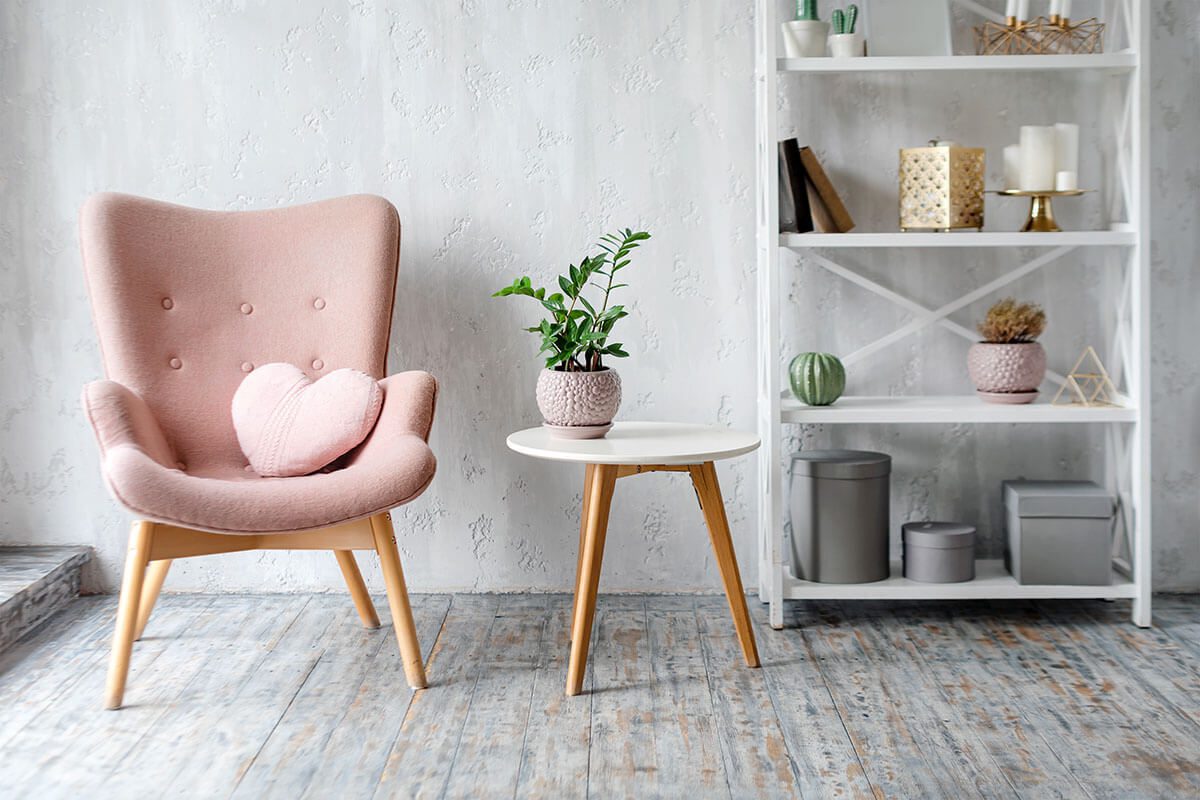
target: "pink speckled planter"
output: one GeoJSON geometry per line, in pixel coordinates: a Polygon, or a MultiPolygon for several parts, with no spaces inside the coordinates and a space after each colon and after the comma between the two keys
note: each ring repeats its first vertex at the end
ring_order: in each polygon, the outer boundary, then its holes
{"type": "Polygon", "coordinates": [[[1037,388],[1045,377],[1046,367],[1046,355],[1041,343],[996,344],[979,342],[970,347],[967,360],[968,372],[981,398],[986,402],[1006,402],[987,396],[991,394],[1024,394],[1029,398],[1019,402],[1031,402],[1036,396],[1037,388]]]}
{"type": "Polygon", "coordinates": [[[565,372],[543,369],[539,375],[536,391],[537,404],[548,426],[563,427],[601,427],[594,439],[603,436],[617,411],[621,400],[621,384],[619,376],[615,370],[607,369],[597,372],[565,372]]]}

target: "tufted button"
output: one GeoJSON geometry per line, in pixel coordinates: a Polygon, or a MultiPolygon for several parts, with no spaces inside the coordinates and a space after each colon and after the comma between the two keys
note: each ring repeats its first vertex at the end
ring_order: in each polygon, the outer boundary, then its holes
{"type": "Polygon", "coordinates": [[[162,299],[161,302],[162,308],[168,310],[172,309],[174,304],[171,298],[167,297],[162,299]]]}
{"type": "Polygon", "coordinates": [[[250,362],[246,361],[241,364],[241,370],[245,373],[249,373],[254,369],[254,365],[250,362]]]}
{"type": "Polygon", "coordinates": [[[326,306],[326,301],[318,296],[313,303],[313,307],[317,310],[323,310],[326,306]]]}
{"type": "Polygon", "coordinates": [[[182,367],[182,363],[180,359],[176,357],[172,357],[169,361],[169,366],[173,369],[177,370],[182,367]]]}
{"type": "Polygon", "coordinates": [[[243,303],[240,307],[241,313],[248,315],[253,312],[253,306],[248,303],[243,303]]]}
{"type": "Polygon", "coordinates": [[[176,468],[181,471],[186,471],[186,465],[183,461],[176,462],[176,468]]]}
{"type": "Polygon", "coordinates": [[[324,368],[324,364],[323,360],[319,359],[315,359],[312,363],[312,368],[315,370],[320,370],[324,368]]]}

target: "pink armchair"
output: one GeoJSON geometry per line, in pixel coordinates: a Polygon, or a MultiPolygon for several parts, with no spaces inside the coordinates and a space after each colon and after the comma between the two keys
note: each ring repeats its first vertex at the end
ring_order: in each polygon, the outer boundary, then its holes
{"type": "Polygon", "coordinates": [[[351,551],[369,549],[379,553],[395,630],[410,686],[424,689],[426,680],[389,512],[420,495],[431,481],[437,464],[427,442],[436,404],[437,384],[427,372],[405,372],[385,378],[383,410],[371,435],[332,471],[300,477],[262,478],[251,472],[235,437],[230,402],[243,377],[257,365],[280,361],[296,364],[314,379],[344,366],[384,376],[399,257],[400,223],[395,209],[382,197],[354,196],[276,210],[245,212],[202,211],[126,195],[102,194],[90,198],[80,214],[83,260],[107,378],[84,387],[83,404],[100,446],[103,475],[114,497],[137,516],[129,542],[107,684],[107,708],[120,708],[134,640],[140,637],[174,558],[257,549],[326,549],[334,551],[363,624],[378,628],[379,621],[351,551]]]}

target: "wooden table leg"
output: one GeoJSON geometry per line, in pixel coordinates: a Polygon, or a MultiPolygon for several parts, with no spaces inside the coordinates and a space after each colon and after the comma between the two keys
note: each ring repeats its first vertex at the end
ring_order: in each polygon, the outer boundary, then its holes
{"type": "Polygon", "coordinates": [[[691,466],[690,471],[707,525],[714,553],[720,570],[725,591],[736,630],[746,662],[750,667],[758,667],[760,663],[745,596],[714,464],[710,461],[700,465],[691,466]]]}
{"type": "Polygon", "coordinates": [[[590,491],[585,489],[586,509],[583,522],[584,530],[572,625],[572,641],[566,690],[568,697],[581,693],[586,668],[610,507],[618,471],[617,466],[603,465],[589,465],[590,491]]]}
{"type": "Polygon", "coordinates": [[[579,545],[577,553],[577,568],[574,593],[574,597],[579,597],[580,584],[588,521],[588,513],[592,491],[592,484],[595,468],[591,463],[585,466],[585,476],[582,500],[579,539],[579,545]]]}

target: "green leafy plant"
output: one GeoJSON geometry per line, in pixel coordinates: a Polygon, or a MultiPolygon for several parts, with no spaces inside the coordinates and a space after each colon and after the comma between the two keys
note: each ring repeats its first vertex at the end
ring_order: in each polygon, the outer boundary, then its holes
{"type": "Polygon", "coordinates": [[[1047,323],[1045,311],[1038,305],[1031,303],[1018,303],[1014,298],[1006,298],[994,304],[988,311],[984,320],[976,327],[984,342],[993,344],[1008,343],[1027,343],[1035,341],[1044,331],[1047,323]]]}
{"type": "Polygon", "coordinates": [[[497,297],[516,295],[532,297],[551,315],[535,326],[524,329],[542,337],[539,355],[547,353],[545,365],[549,369],[571,372],[592,372],[604,369],[604,356],[621,358],[629,356],[622,344],[608,341],[615,324],[629,314],[623,305],[610,303],[612,292],[628,285],[616,282],[618,272],[630,265],[632,252],[644,241],[651,238],[648,232],[635,232],[628,228],[623,231],[602,236],[597,245],[601,253],[587,256],[577,265],[570,265],[567,274],[558,276],[559,292],[548,293],[545,288],[534,288],[528,275],[522,277],[491,295],[497,297]],[[587,287],[599,290],[598,302],[593,303],[583,295],[587,287]]]}
{"type": "Polygon", "coordinates": [[[817,0],[798,0],[797,9],[797,20],[806,20],[815,21],[819,20],[817,0]]]}

